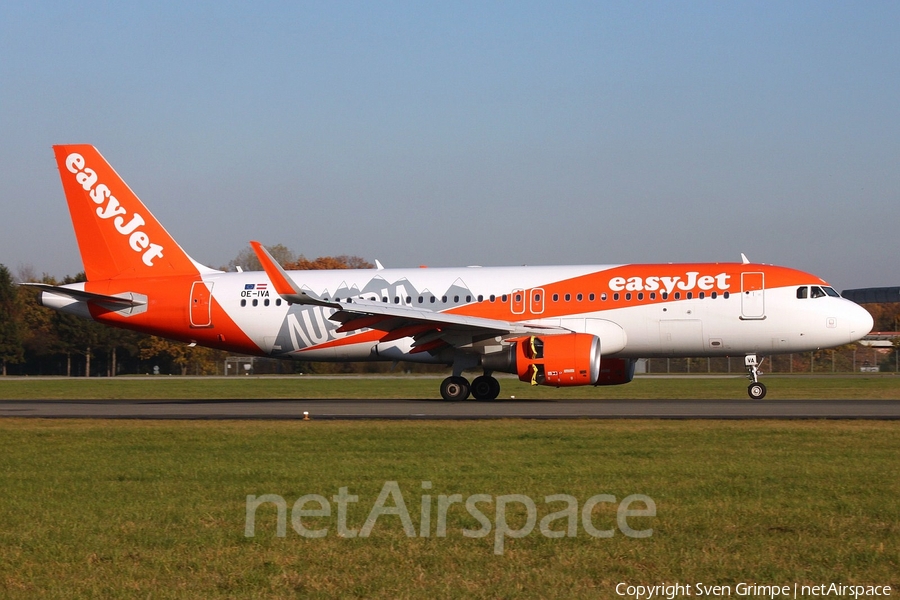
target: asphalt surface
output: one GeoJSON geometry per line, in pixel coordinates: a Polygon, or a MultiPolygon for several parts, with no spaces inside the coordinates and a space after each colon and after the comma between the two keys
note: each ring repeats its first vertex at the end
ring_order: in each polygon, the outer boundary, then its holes
{"type": "Polygon", "coordinates": [[[303,419],[306,412],[311,419],[374,419],[417,420],[525,418],[534,419],[847,419],[900,420],[900,400],[613,400],[591,401],[518,400],[445,402],[438,400],[333,400],[151,400],[0,400],[0,417],[118,419],[303,419]]]}

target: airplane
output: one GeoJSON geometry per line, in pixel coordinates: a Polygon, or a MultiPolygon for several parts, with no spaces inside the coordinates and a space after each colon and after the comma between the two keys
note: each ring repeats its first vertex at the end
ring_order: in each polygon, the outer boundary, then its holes
{"type": "Polygon", "coordinates": [[[744,356],[750,398],[761,399],[768,393],[758,370],[765,355],[812,351],[855,342],[870,332],[874,320],[863,308],[844,298],[819,277],[791,268],[749,262],[717,263],[436,268],[372,269],[286,272],[259,241],[250,243],[264,270],[252,272],[222,272],[192,260],[92,145],[57,145],[53,147],[85,271],[87,282],[58,286],[39,284],[41,305],[103,323],[184,342],[250,355],[311,361],[406,361],[449,365],[453,373],[439,385],[444,400],[494,400],[501,392],[494,372],[513,373],[524,383],[557,387],[624,384],[632,381],[638,358],[744,356]],[[470,381],[462,373],[477,369],[483,373],[470,381]]]}

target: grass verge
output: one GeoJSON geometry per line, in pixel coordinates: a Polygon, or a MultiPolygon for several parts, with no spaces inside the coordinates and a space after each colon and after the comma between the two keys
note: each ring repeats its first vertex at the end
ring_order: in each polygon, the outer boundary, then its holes
{"type": "MultiPolygon", "coordinates": [[[[591,421],[393,422],[176,422],[68,421],[3,419],[0,423],[4,454],[0,469],[0,597],[208,598],[353,597],[379,598],[460,597],[615,597],[616,583],[698,582],[732,584],[743,581],[771,584],[839,582],[900,585],[900,482],[895,465],[900,447],[900,426],[892,422],[595,422],[591,421]],[[437,497],[450,494],[526,495],[536,501],[538,520],[562,507],[543,503],[545,495],[569,494],[582,504],[594,494],[613,494],[618,501],[635,492],[654,499],[658,515],[632,519],[634,529],[653,528],[652,536],[641,540],[616,534],[606,539],[587,536],[580,520],[575,537],[549,538],[535,531],[519,539],[506,539],[503,554],[496,555],[494,532],[482,539],[463,536],[480,525],[459,503],[448,509],[447,537],[435,537],[437,497]],[[343,486],[360,501],[348,505],[347,526],[360,528],[386,481],[397,481],[418,533],[423,493],[432,497],[430,537],[407,537],[397,515],[380,516],[369,538],[338,536],[335,516],[304,519],[306,527],[328,529],[327,536],[313,540],[295,533],[288,518],[286,536],[276,536],[276,512],[271,504],[257,509],[255,536],[245,537],[246,495],[278,494],[291,506],[303,494],[319,494],[330,500],[343,486]]],[[[592,515],[597,528],[615,528],[616,514],[601,503],[592,515]]],[[[512,528],[524,526],[524,512],[509,515],[512,528]]],[[[492,522],[496,502],[480,505],[492,522]]]]}
{"type": "MultiPolygon", "coordinates": [[[[363,377],[359,376],[335,377],[308,376],[298,377],[128,377],[106,378],[0,378],[0,399],[154,399],[353,398],[439,398],[440,377],[363,377]]],[[[747,398],[747,380],[739,376],[720,376],[704,377],[651,375],[635,379],[632,383],[618,386],[564,388],[534,387],[509,377],[501,379],[502,390],[500,398],[535,399],[743,399],[747,398]]],[[[887,375],[860,375],[770,376],[763,378],[769,390],[768,399],[900,399],[900,376],[887,375]]]]}

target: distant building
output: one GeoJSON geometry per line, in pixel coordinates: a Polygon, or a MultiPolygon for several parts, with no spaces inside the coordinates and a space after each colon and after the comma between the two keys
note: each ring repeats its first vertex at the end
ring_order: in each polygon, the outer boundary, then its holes
{"type": "Polygon", "coordinates": [[[877,348],[893,348],[895,343],[900,337],[900,332],[872,332],[859,341],[859,344],[866,346],[877,348]]]}
{"type": "Polygon", "coordinates": [[[876,288],[866,288],[847,290],[843,291],[841,295],[845,298],[857,303],[857,304],[874,303],[900,303],[900,287],[878,287],[876,288]]]}

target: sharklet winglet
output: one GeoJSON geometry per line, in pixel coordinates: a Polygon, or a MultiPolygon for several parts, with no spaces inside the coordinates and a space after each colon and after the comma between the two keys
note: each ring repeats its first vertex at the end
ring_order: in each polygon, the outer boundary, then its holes
{"type": "Polygon", "coordinates": [[[295,304],[300,304],[324,306],[337,309],[341,309],[341,305],[333,302],[328,302],[315,298],[298,286],[288,274],[261,243],[257,241],[251,241],[250,244],[277,293],[286,301],[295,304]]]}

